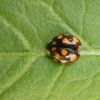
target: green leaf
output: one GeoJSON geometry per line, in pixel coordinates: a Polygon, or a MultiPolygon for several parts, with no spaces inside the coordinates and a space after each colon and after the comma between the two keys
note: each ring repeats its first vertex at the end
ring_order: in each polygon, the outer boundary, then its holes
{"type": "Polygon", "coordinates": [[[100,41],[99,36],[100,38],[100,0],[0,0],[0,100],[100,100],[100,44],[99,46],[100,41]],[[71,64],[62,65],[54,62],[46,57],[46,45],[52,38],[60,33],[66,33],[67,31],[76,36],[80,39],[82,43],[81,50],[81,56],[79,60],[71,64]]]}

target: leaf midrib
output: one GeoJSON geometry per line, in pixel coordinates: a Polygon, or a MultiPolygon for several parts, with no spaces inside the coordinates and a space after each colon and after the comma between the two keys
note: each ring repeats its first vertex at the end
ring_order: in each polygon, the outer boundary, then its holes
{"type": "MultiPolygon", "coordinates": [[[[46,52],[42,52],[40,53],[28,51],[26,52],[20,52],[22,51],[16,52],[11,52],[8,51],[4,52],[0,52],[0,56],[14,55],[18,55],[16,56],[21,55],[31,55],[35,56],[33,55],[40,56],[46,56],[48,54],[46,52]]],[[[89,55],[94,56],[92,55],[96,56],[94,55],[98,56],[96,55],[100,56],[100,50],[92,49],[94,50],[82,50],[80,53],[80,55],[85,56],[85,55],[89,55]]]]}

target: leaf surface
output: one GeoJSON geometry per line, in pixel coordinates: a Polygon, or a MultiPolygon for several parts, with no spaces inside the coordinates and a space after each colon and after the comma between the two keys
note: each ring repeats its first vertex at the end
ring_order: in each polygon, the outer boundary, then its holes
{"type": "Polygon", "coordinates": [[[100,8],[100,1],[98,0],[41,0],[0,0],[0,100],[99,100],[100,98],[100,44],[99,46],[100,41],[99,37],[100,37],[100,8]],[[63,65],[56,63],[49,59],[46,55],[46,45],[52,38],[60,33],[65,33],[68,32],[78,37],[82,43],[81,50],[81,56],[79,60],[74,63],[70,64],[63,65]]]}

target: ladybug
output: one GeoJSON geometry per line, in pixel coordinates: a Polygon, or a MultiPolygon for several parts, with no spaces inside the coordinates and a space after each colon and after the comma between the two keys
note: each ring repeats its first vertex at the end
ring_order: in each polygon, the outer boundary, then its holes
{"type": "Polygon", "coordinates": [[[51,40],[53,41],[50,41],[47,45],[47,51],[50,56],[50,58],[51,58],[55,61],[59,62],[63,64],[63,63],[72,62],[76,61],[80,56],[79,51],[80,53],[80,47],[81,43],[79,39],[76,37],[70,34],[60,34],[58,35],[51,40]]]}

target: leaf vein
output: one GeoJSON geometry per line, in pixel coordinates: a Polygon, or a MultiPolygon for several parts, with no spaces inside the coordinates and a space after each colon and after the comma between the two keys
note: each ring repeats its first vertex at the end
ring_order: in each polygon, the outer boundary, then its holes
{"type": "Polygon", "coordinates": [[[18,37],[22,42],[25,47],[27,47],[27,49],[31,51],[32,48],[31,45],[22,32],[19,31],[13,24],[9,23],[7,19],[6,18],[5,19],[3,15],[3,18],[0,14],[0,19],[7,28],[14,32],[15,35],[18,36],[18,37]]]}
{"type": "Polygon", "coordinates": [[[69,24],[64,21],[64,20],[54,8],[55,7],[52,7],[43,1],[39,2],[44,6],[48,8],[52,13],[54,15],[55,15],[56,18],[64,24],[62,24],[63,26],[64,27],[70,31],[68,32],[72,32],[70,33],[78,37],[78,39],[79,37],[85,47],[93,49],[89,44],[89,43],[85,41],[82,37],[77,34],[79,33],[75,31],[69,24]]]}
{"type": "Polygon", "coordinates": [[[82,2],[83,6],[82,4],[82,10],[81,23],[81,34],[85,33],[82,31],[84,31],[83,26],[83,22],[85,21],[83,21],[85,13],[86,13],[86,7],[85,0],[83,0],[83,4],[82,2]]]}
{"type": "Polygon", "coordinates": [[[90,80],[90,82],[83,88],[76,94],[72,96],[71,100],[74,100],[75,96],[76,97],[83,92],[89,88],[92,84],[92,80],[90,80]]]}
{"type": "MultiPolygon", "coordinates": [[[[25,73],[28,71],[28,69],[31,67],[32,64],[33,64],[33,62],[37,59],[38,59],[38,57],[40,57],[40,55],[35,58],[34,58],[34,56],[25,64],[24,69],[20,73],[18,73],[19,74],[13,77],[16,77],[15,80],[13,79],[11,83],[9,83],[9,85],[6,86],[6,88],[0,93],[0,98],[2,95],[5,94],[6,91],[7,91],[23,77],[23,75],[25,75],[25,73]]],[[[42,55],[41,56],[42,56],[42,55]]]]}
{"type": "Polygon", "coordinates": [[[44,100],[48,100],[49,97],[57,82],[61,76],[63,72],[65,66],[61,66],[59,69],[59,70],[52,81],[52,82],[49,86],[49,90],[47,94],[44,98],[44,100]]]}

